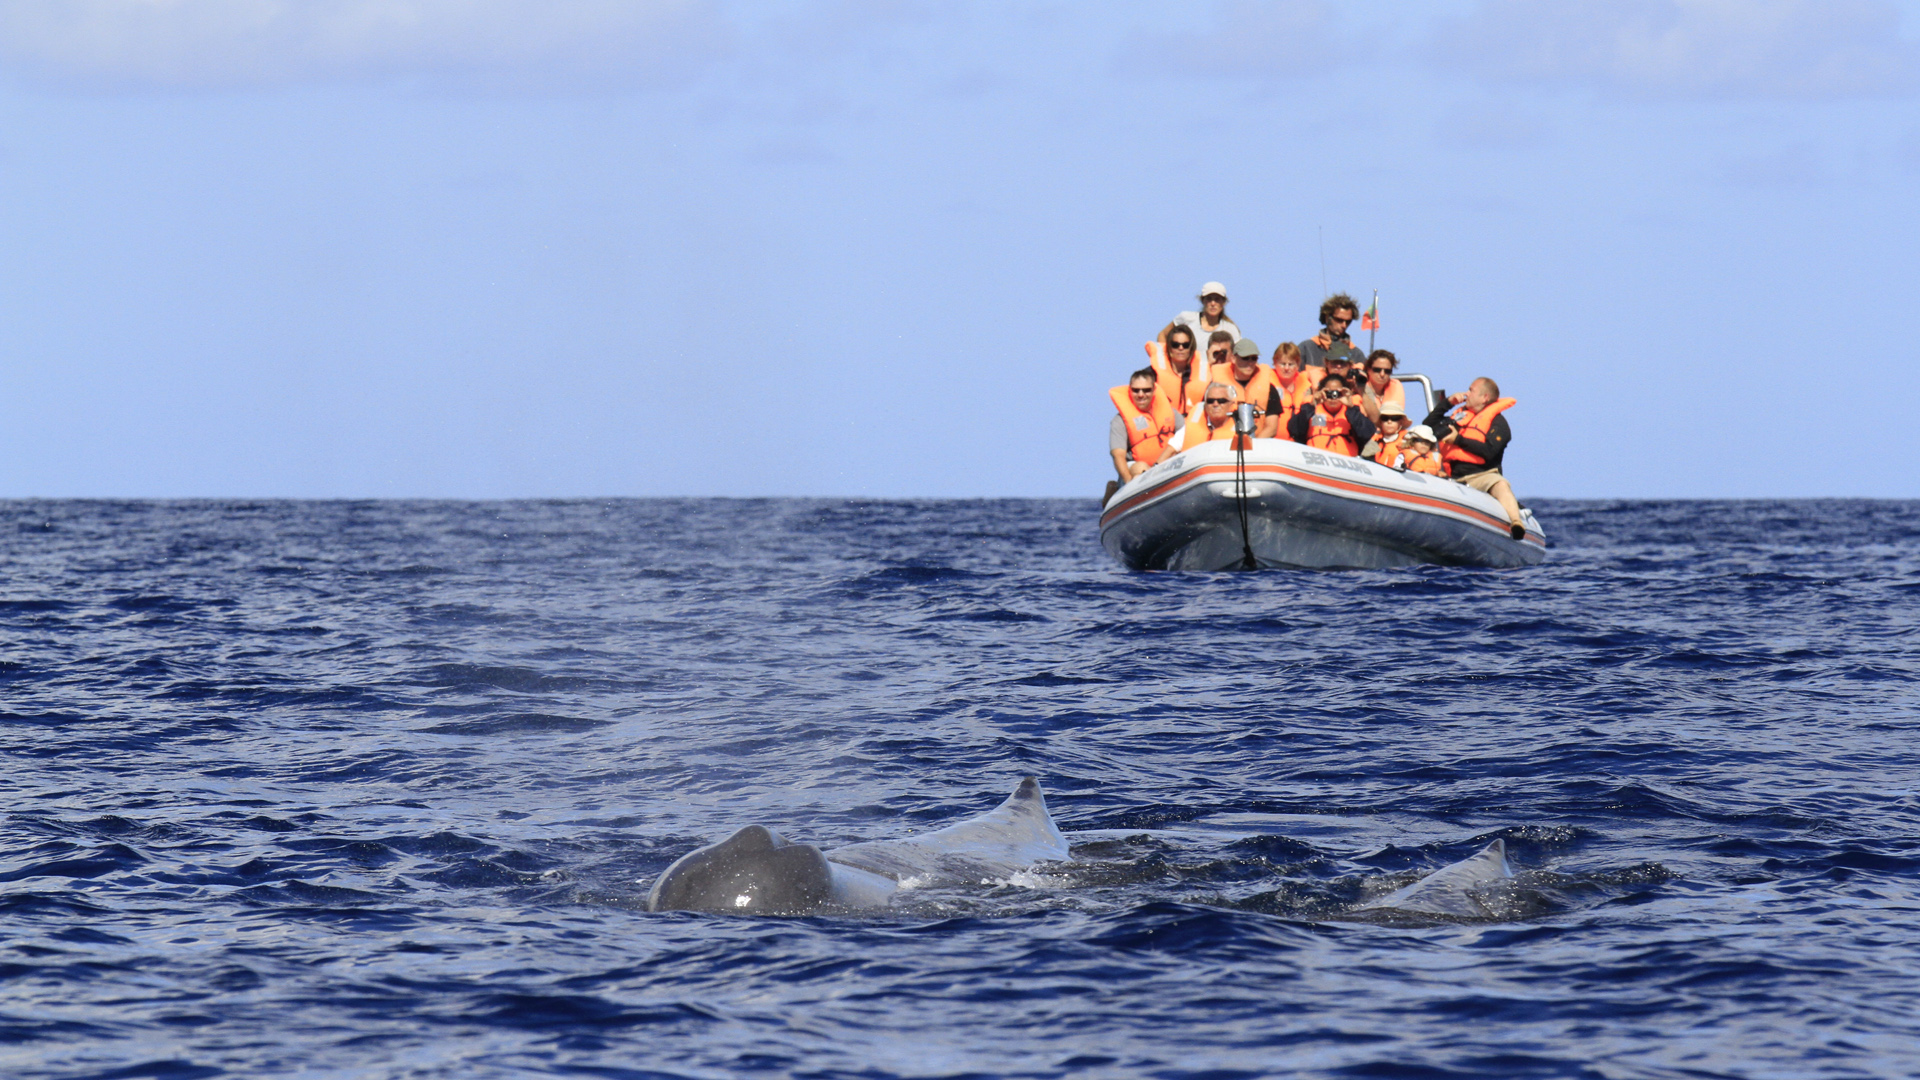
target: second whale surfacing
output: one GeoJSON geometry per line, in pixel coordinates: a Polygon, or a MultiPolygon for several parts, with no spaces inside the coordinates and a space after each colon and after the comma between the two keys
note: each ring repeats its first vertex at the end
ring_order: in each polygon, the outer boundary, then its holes
{"type": "MultiPolygon", "coordinates": [[[[1037,864],[1069,861],[1069,844],[1051,817],[1037,779],[1026,776],[1003,802],[987,813],[935,831],[901,839],[863,842],[827,850],[788,841],[764,826],[750,824],[717,843],[692,851],[669,866],[653,884],[648,899],[648,910],[784,915],[885,910],[902,890],[923,886],[995,884],[1037,864]]],[[[1501,919],[1476,893],[1513,876],[1505,857],[1505,841],[1497,839],[1476,854],[1422,876],[1419,880],[1332,918],[1365,921],[1424,919],[1483,921],[1501,919]]]]}
{"type": "Polygon", "coordinates": [[[943,829],[903,839],[865,842],[824,851],[811,845],[791,843],[763,826],[747,825],[723,841],[691,852],[668,867],[655,882],[648,897],[649,910],[795,915],[825,910],[884,909],[903,886],[998,880],[1038,863],[1069,859],[1068,844],[1050,816],[1037,779],[1026,776],[1007,799],[991,811],[943,829]]]}

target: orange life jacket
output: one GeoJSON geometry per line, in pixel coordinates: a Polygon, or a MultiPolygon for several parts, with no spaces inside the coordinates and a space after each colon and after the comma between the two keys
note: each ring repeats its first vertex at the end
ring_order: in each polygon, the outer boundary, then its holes
{"type": "Polygon", "coordinates": [[[1447,475],[1444,463],[1437,453],[1430,452],[1416,456],[1409,451],[1405,456],[1403,466],[1407,471],[1439,476],[1447,475]]]}
{"type": "MultiPolygon", "coordinates": [[[[1517,403],[1513,398],[1501,398],[1492,402],[1477,414],[1463,404],[1453,418],[1458,435],[1483,443],[1487,440],[1494,418],[1517,403]]],[[[1453,444],[1447,444],[1443,456],[1447,462],[1465,462],[1471,464],[1485,464],[1485,459],[1453,444]]]]}
{"type": "Polygon", "coordinates": [[[1347,406],[1343,401],[1336,415],[1328,415],[1323,405],[1316,405],[1309,421],[1309,446],[1329,450],[1347,456],[1357,456],[1360,448],[1351,434],[1351,424],[1347,417],[1347,406]]]}
{"type": "Polygon", "coordinates": [[[1205,365],[1197,364],[1197,359],[1190,362],[1188,377],[1183,379],[1168,358],[1164,345],[1156,340],[1144,344],[1151,366],[1156,372],[1156,387],[1176,413],[1184,414],[1204,397],[1204,382],[1194,377],[1196,373],[1205,370],[1205,365]]]}
{"type": "Polygon", "coordinates": [[[1385,436],[1379,437],[1380,448],[1373,458],[1377,463],[1395,468],[1403,467],[1406,454],[1403,445],[1405,432],[1401,432],[1389,437],[1385,436]]]}
{"type": "MultiPolygon", "coordinates": [[[[1390,379],[1387,390],[1383,393],[1376,394],[1376,398],[1380,405],[1392,404],[1404,409],[1406,404],[1404,386],[1396,379],[1390,379]]],[[[1370,380],[1363,380],[1361,393],[1364,395],[1366,386],[1370,385],[1370,380]]]]}
{"type": "Polygon", "coordinates": [[[1264,416],[1270,397],[1270,391],[1278,388],[1278,381],[1271,367],[1262,363],[1257,365],[1253,376],[1244,384],[1238,381],[1233,363],[1210,365],[1209,382],[1216,381],[1226,384],[1236,406],[1244,401],[1253,405],[1257,416],[1264,416]]]}
{"type": "MultiPolygon", "coordinates": [[[[1218,428],[1207,428],[1204,411],[1186,424],[1182,450],[1191,449],[1209,441],[1231,439],[1235,437],[1234,421],[1231,415],[1218,428]]],[[[1244,449],[1251,447],[1251,438],[1247,436],[1237,448],[1244,449]]]]}
{"type": "Polygon", "coordinates": [[[1150,465],[1157,463],[1165,455],[1165,446],[1179,428],[1180,417],[1157,392],[1154,396],[1150,412],[1143,412],[1132,404],[1128,385],[1110,388],[1110,397],[1118,410],[1127,432],[1130,452],[1134,460],[1150,465]]]}
{"type": "Polygon", "coordinates": [[[1276,371],[1273,376],[1281,392],[1282,408],[1280,415],[1280,431],[1285,432],[1293,416],[1305,405],[1312,401],[1314,394],[1313,381],[1307,368],[1296,372],[1290,385],[1276,371]]]}

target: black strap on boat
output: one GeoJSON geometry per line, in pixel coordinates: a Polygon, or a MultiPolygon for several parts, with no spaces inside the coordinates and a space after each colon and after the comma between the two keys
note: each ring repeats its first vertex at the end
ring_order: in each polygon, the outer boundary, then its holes
{"type": "Polygon", "coordinates": [[[1250,442],[1253,428],[1252,405],[1243,403],[1236,409],[1234,442],[1236,453],[1236,500],[1243,545],[1243,553],[1240,570],[1258,570],[1259,564],[1250,543],[1249,518],[1247,503],[1248,491],[1247,487],[1245,453],[1250,442]]]}

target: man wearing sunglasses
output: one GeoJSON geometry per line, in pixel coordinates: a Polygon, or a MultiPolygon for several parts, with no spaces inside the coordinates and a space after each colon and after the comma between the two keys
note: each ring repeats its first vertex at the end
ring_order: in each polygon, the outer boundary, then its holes
{"type": "Polygon", "coordinates": [[[1189,449],[1209,441],[1232,438],[1235,434],[1233,414],[1235,402],[1230,389],[1223,381],[1211,381],[1206,388],[1201,411],[1186,424],[1179,437],[1178,449],[1189,449]]]}
{"type": "Polygon", "coordinates": [[[1346,456],[1358,456],[1359,450],[1374,438],[1376,427],[1359,407],[1348,402],[1349,387],[1340,376],[1329,373],[1318,384],[1319,398],[1310,405],[1304,406],[1295,413],[1289,424],[1289,436],[1296,442],[1346,456]]]}
{"type": "Polygon", "coordinates": [[[1230,362],[1211,367],[1209,374],[1212,380],[1226,385],[1236,406],[1243,401],[1254,405],[1257,419],[1254,434],[1257,438],[1277,437],[1280,416],[1284,411],[1284,402],[1277,377],[1271,368],[1261,363],[1259,347],[1252,339],[1242,337],[1229,352],[1230,362]]]}
{"type": "MultiPolygon", "coordinates": [[[[1323,328],[1320,334],[1298,344],[1306,367],[1324,369],[1330,374],[1334,371],[1328,362],[1336,357],[1344,357],[1346,362],[1341,369],[1363,365],[1364,356],[1350,340],[1348,330],[1358,316],[1357,303],[1344,292],[1331,296],[1321,305],[1319,316],[1323,328]]],[[[1352,389],[1353,385],[1350,381],[1347,386],[1352,389]]]]}
{"type": "Polygon", "coordinates": [[[1166,443],[1176,435],[1180,425],[1180,416],[1160,393],[1154,370],[1150,367],[1133,372],[1127,387],[1111,387],[1110,394],[1118,412],[1110,424],[1110,451],[1120,482],[1125,483],[1145,471],[1167,454],[1166,443]]]}

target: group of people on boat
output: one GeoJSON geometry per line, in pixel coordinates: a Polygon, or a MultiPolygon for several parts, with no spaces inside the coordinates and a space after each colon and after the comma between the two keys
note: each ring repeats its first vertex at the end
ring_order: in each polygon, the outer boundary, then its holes
{"type": "Polygon", "coordinates": [[[1168,456],[1211,440],[1236,438],[1234,413],[1241,403],[1251,404],[1255,421],[1252,438],[1284,438],[1332,453],[1368,458],[1388,467],[1451,479],[1493,496],[1506,511],[1515,540],[1524,537],[1522,511],[1500,469],[1511,431],[1504,413],[1516,403],[1486,376],[1429,411],[1424,395],[1416,404],[1422,422],[1413,424],[1402,382],[1394,377],[1400,361],[1389,349],[1362,352],[1348,334],[1360,315],[1357,303],[1344,292],[1327,298],[1319,308],[1320,333],[1298,343],[1282,342],[1263,363],[1260,348],[1224,313],[1228,300],[1223,284],[1209,281],[1201,288],[1198,311],[1182,311],[1147,346],[1149,365],[1134,372],[1126,385],[1109,391],[1117,412],[1110,426],[1110,452],[1121,485],[1168,456]]]}

